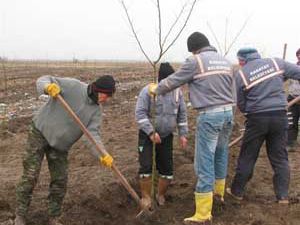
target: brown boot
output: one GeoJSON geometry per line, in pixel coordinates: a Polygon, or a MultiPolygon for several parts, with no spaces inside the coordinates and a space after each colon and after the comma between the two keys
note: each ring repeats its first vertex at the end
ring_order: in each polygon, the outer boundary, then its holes
{"type": "Polygon", "coordinates": [[[144,208],[151,208],[151,186],[152,184],[151,177],[146,177],[144,178],[140,178],[139,182],[140,184],[141,193],[142,197],[141,202],[144,208]]]}
{"type": "Polygon", "coordinates": [[[16,217],[14,221],[14,225],[26,225],[25,218],[23,216],[17,215],[16,216],[16,217]]]}
{"type": "Polygon", "coordinates": [[[169,185],[171,181],[170,179],[160,178],[159,177],[158,186],[158,193],[156,197],[157,202],[160,206],[164,205],[166,200],[165,199],[165,195],[169,185]]]}
{"type": "Polygon", "coordinates": [[[49,225],[63,225],[60,221],[60,217],[50,217],[49,221],[49,225]]]}

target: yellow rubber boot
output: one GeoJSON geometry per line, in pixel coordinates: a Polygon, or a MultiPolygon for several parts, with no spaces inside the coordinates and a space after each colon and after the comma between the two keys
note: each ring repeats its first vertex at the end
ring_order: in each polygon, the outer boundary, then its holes
{"type": "Polygon", "coordinates": [[[223,202],[224,201],[225,187],[225,179],[217,179],[215,180],[214,195],[218,198],[223,202]]]}
{"type": "Polygon", "coordinates": [[[213,201],[213,194],[212,192],[204,193],[199,193],[195,192],[195,204],[196,208],[195,213],[192,217],[186,218],[184,219],[184,223],[187,224],[193,224],[197,223],[202,224],[206,224],[210,223],[212,216],[211,214],[213,201]]]}

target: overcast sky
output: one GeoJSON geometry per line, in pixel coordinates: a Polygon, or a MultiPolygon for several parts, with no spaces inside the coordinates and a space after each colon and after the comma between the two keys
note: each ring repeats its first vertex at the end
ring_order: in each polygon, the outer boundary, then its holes
{"type": "MultiPolygon", "coordinates": [[[[79,59],[119,60],[145,60],[131,32],[123,9],[118,0],[0,0],[0,56],[23,59],[71,59],[75,57],[79,59]]],[[[163,59],[165,61],[182,61],[189,56],[186,46],[186,39],[193,31],[200,31],[207,35],[212,45],[218,46],[207,24],[209,22],[224,49],[226,21],[228,25],[227,46],[231,42],[242,26],[246,19],[250,17],[248,23],[233,47],[229,55],[230,59],[235,60],[235,54],[239,47],[251,46],[255,47],[265,56],[271,56],[282,57],[284,43],[288,43],[287,60],[295,62],[295,52],[300,46],[300,29],[299,10],[300,4],[295,0],[275,1],[265,0],[199,0],[187,26],[175,45],[163,59]]],[[[142,43],[151,59],[155,59],[158,53],[157,28],[157,14],[155,6],[155,0],[125,0],[142,43]]],[[[161,0],[161,5],[163,25],[163,32],[166,33],[185,0],[161,0]]]]}

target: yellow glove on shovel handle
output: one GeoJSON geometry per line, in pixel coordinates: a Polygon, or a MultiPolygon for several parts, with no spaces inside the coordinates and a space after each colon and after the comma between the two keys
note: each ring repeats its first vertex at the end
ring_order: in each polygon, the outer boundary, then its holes
{"type": "Polygon", "coordinates": [[[149,95],[153,97],[156,96],[156,90],[158,86],[157,83],[150,83],[148,87],[148,91],[149,95]]]}
{"type": "Polygon", "coordinates": [[[107,155],[99,157],[100,161],[100,163],[104,166],[111,168],[113,163],[113,159],[111,155],[107,154],[107,155]]]}
{"type": "Polygon", "coordinates": [[[59,86],[55,83],[52,83],[45,86],[45,92],[49,94],[50,96],[54,98],[57,97],[57,96],[61,91],[59,86]]]}

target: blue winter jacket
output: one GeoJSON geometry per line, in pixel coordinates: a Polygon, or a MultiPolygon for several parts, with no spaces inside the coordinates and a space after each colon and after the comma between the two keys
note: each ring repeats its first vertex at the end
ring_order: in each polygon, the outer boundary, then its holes
{"type": "Polygon", "coordinates": [[[278,58],[263,58],[257,53],[253,53],[246,56],[246,64],[235,74],[237,97],[237,104],[241,112],[247,114],[271,111],[285,110],[287,105],[286,97],[284,89],[284,81],[287,79],[291,79],[300,80],[300,67],[278,58]]]}

